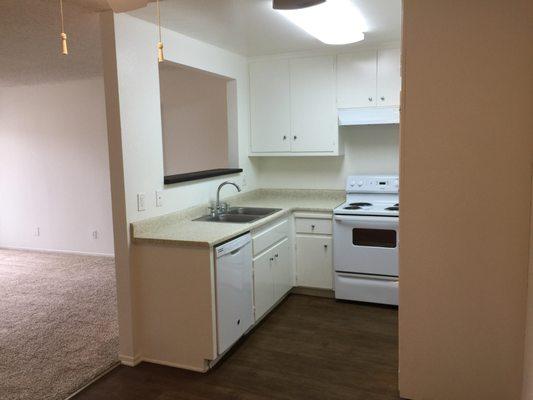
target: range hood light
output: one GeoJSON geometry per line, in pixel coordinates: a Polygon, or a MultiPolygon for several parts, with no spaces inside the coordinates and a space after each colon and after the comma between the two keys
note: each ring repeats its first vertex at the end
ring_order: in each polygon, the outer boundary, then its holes
{"type": "Polygon", "coordinates": [[[367,29],[366,22],[359,11],[351,0],[327,0],[326,2],[310,7],[293,10],[276,10],[296,25],[324,43],[332,45],[339,45],[353,43],[364,40],[364,33],[367,29]]]}

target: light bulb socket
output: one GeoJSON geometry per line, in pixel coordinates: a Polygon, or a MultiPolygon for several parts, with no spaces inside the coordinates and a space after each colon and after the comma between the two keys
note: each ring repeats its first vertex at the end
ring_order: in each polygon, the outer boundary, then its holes
{"type": "Polygon", "coordinates": [[[163,44],[162,42],[158,42],[157,46],[158,52],[158,62],[163,62],[164,60],[163,48],[163,44]]]}
{"type": "Polygon", "coordinates": [[[65,32],[62,32],[60,36],[61,40],[62,54],[64,55],[68,55],[68,51],[67,36],[65,32]]]}

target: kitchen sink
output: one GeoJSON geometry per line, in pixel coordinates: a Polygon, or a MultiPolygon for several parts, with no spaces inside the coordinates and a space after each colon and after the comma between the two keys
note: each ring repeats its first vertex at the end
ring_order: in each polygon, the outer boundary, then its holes
{"type": "Polygon", "coordinates": [[[244,207],[230,207],[226,212],[226,214],[237,215],[247,215],[262,216],[266,216],[278,211],[281,209],[267,208],[244,207]]]}
{"type": "Polygon", "coordinates": [[[231,207],[225,212],[220,214],[214,215],[208,215],[195,219],[195,221],[221,222],[232,223],[247,223],[255,221],[263,218],[276,212],[282,209],[268,208],[240,207],[231,207]]]}

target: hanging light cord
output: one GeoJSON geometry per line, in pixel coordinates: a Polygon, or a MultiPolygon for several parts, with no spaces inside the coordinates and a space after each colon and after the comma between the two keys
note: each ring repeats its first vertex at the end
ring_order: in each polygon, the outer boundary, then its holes
{"type": "Polygon", "coordinates": [[[158,35],[159,41],[157,45],[158,53],[158,59],[159,63],[164,61],[163,49],[162,36],[161,29],[160,8],[160,4],[159,0],[156,3],[157,11],[158,35]]]}
{"type": "Polygon", "coordinates": [[[63,4],[63,0],[59,0],[60,5],[60,9],[61,29],[61,35],[60,35],[62,47],[62,54],[64,55],[68,55],[67,35],[66,35],[64,27],[64,23],[63,4]]]}

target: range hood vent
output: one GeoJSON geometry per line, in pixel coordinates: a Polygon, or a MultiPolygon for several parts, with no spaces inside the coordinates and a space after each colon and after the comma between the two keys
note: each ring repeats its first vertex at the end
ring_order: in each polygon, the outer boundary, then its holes
{"type": "Polygon", "coordinates": [[[368,125],[391,124],[399,124],[399,107],[368,107],[364,108],[338,109],[338,116],[339,126],[368,125]]]}

